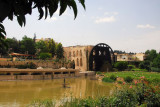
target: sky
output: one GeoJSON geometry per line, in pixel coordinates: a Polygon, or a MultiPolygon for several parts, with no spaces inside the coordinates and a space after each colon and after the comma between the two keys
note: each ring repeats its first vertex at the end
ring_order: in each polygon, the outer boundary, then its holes
{"type": "Polygon", "coordinates": [[[144,52],[147,50],[156,49],[159,53],[160,49],[160,0],[86,0],[85,5],[86,3],[86,10],[84,10],[82,6],[78,2],[78,0],[76,0],[78,8],[78,16],[74,21],[74,15],[72,10],[69,7],[62,16],[59,16],[59,10],[54,14],[52,18],[50,18],[39,20],[38,19],[39,14],[38,14],[37,10],[34,10],[32,15],[26,15],[26,27],[20,27],[15,17],[13,22],[7,19],[3,22],[7,33],[7,37],[10,38],[16,37],[20,41],[24,35],[33,38],[34,34],[36,34],[37,39],[44,38],[53,38],[57,42],[61,42],[64,47],[70,46],[81,45],[95,45],[99,43],[105,43],[109,45],[113,50],[120,50],[128,52],[144,52]]]}

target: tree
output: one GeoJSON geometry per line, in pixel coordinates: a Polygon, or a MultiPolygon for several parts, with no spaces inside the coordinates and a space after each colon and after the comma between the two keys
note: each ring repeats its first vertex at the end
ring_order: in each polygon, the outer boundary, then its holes
{"type": "Polygon", "coordinates": [[[147,61],[144,61],[139,64],[139,68],[141,69],[145,69],[149,71],[151,68],[151,62],[149,60],[145,60],[147,61]]]}
{"type": "Polygon", "coordinates": [[[6,44],[5,39],[0,39],[0,57],[3,55],[7,54],[8,49],[8,45],[6,44]]]}
{"type": "Polygon", "coordinates": [[[45,41],[41,40],[37,42],[36,41],[36,46],[37,54],[44,53],[48,53],[49,52],[47,47],[45,41]]]}
{"type": "Polygon", "coordinates": [[[58,59],[59,59],[63,58],[63,54],[64,52],[63,47],[61,43],[58,43],[56,47],[56,54],[58,59]]]}
{"type": "Polygon", "coordinates": [[[146,60],[148,60],[152,62],[153,62],[153,61],[157,56],[158,55],[156,51],[157,50],[151,49],[153,50],[148,50],[144,53],[148,56],[146,56],[146,60]]]}
{"type": "Polygon", "coordinates": [[[4,40],[6,41],[4,42],[6,42],[8,46],[9,52],[13,52],[18,53],[20,52],[19,45],[19,40],[18,42],[16,38],[8,38],[4,40]]]}
{"type": "Polygon", "coordinates": [[[25,35],[22,39],[22,41],[20,43],[21,47],[20,45],[21,51],[21,53],[27,54],[25,53],[30,54],[34,55],[36,51],[35,49],[35,45],[33,39],[29,38],[26,36],[25,35]]]}
{"type": "MultiPolygon", "coordinates": [[[[77,13],[77,5],[75,0],[0,0],[0,40],[3,36],[4,39],[4,35],[6,35],[4,27],[2,24],[3,21],[8,17],[11,21],[13,20],[13,16],[16,16],[17,18],[17,20],[20,26],[25,26],[26,22],[26,20],[25,16],[28,14],[32,15],[32,10],[34,9],[38,9],[39,15],[39,21],[45,14],[45,20],[49,14],[51,18],[58,8],[59,6],[60,8],[59,16],[60,15],[62,15],[65,11],[67,7],[68,5],[68,7],[73,9],[75,17],[76,19],[77,13]]],[[[84,8],[85,8],[85,0],[78,0],[84,8]]]]}
{"type": "Polygon", "coordinates": [[[158,54],[158,56],[153,60],[152,67],[159,68],[160,68],[160,54],[158,54]]]}
{"type": "Polygon", "coordinates": [[[52,55],[53,58],[56,52],[56,45],[54,40],[52,38],[48,43],[48,44],[49,51],[52,55]]]}

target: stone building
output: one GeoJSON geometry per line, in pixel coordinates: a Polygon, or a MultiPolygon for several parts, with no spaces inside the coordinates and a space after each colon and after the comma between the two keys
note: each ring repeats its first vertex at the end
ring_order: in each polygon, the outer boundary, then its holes
{"type": "Polygon", "coordinates": [[[115,53],[116,59],[116,61],[144,61],[146,57],[147,56],[143,53],[137,53],[133,54],[127,53],[119,54],[115,53]]]}
{"type": "Polygon", "coordinates": [[[73,61],[75,64],[75,69],[80,69],[80,71],[90,71],[88,70],[95,71],[101,71],[102,69],[102,68],[108,71],[112,68],[112,64],[115,58],[114,55],[113,51],[110,46],[106,45],[108,44],[101,43],[94,46],[89,45],[87,46],[76,46],[64,47],[64,57],[68,60],[73,61]]]}
{"type": "Polygon", "coordinates": [[[92,45],[88,46],[76,46],[64,47],[64,57],[71,61],[74,61],[75,65],[75,69],[80,69],[82,71],[87,71],[88,69],[89,54],[94,46],[90,46],[92,45]]]}

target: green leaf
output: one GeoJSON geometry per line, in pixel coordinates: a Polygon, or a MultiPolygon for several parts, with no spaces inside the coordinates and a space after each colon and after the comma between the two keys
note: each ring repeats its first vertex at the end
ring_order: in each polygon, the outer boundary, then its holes
{"type": "Polygon", "coordinates": [[[85,4],[85,0],[79,0],[79,1],[82,5],[84,9],[86,9],[85,4]]]}
{"type": "Polygon", "coordinates": [[[22,27],[23,23],[20,17],[18,16],[17,15],[17,20],[20,26],[22,27]]]}
{"type": "Polygon", "coordinates": [[[5,30],[4,26],[0,23],[0,28],[4,30],[5,30]]]}
{"type": "Polygon", "coordinates": [[[64,1],[60,1],[60,14],[58,15],[62,15],[65,11],[67,7],[67,3],[64,1]]]}
{"type": "Polygon", "coordinates": [[[45,20],[47,18],[48,14],[48,9],[46,5],[45,7],[45,20]]]}
{"type": "Polygon", "coordinates": [[[5,30],[0,28],[0,33],[2,33],[6,35],[6,34],[5,30]]]}
{"type": "Polygon", "coordinates": [[[49,9],[50,17],[52,17],[54,13],[55,13],[58,8],[58,2],[56,2],[53,0],[51,0],[51,2],[48,8],[49,9]]]}
{"type": "Polygon", "coordinates": [[[75,19],[77,16],[77,6],[75,1],[73,0],[71,0],[67,2],[68,4],[68,6],[72,7],[72,10],[73,8],[75,19]]]}
{"type": "Polygon", "coordinates": [[[42,18],[44,14],[43,10],[44,9],[40,8],[38,10],[40,14],[39,17],[38,21],[39,20],[42,19],[42,18]]]}

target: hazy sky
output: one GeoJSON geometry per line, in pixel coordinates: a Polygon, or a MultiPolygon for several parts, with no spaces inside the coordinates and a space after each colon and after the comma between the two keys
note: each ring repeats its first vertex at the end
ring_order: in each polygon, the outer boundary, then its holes
{"type": "Polygon", "coordinates": [[[155,49],[160,52],[160,0],[86,0],[86,12],[78,2],[78,15],[75,21],[74,18],[73,11],[68,8],[66,12],[62,16],[58,16],[58,12],[56,12],[54,16],[50,19],[49,17],[47,20],[41,19],[43,20],[38,20],[38,13],[36,9],[31,16],[26,16],[27,22],[26,26],[21,28],[15,18],[13,22],[7,19],[3,22],[6,29],[8,38],[16,37],[18,39],[22,39],[23,36],[26,35],[33,38],[35,32],[38,39],[39,38],[53,38],[55,41],[60,42],[65,46],[84,45],[95,45],[99,43],[105,43],[112,47],[113,50],[120,50],[130,52],[143,52],[148,49],[155,49]]]}

